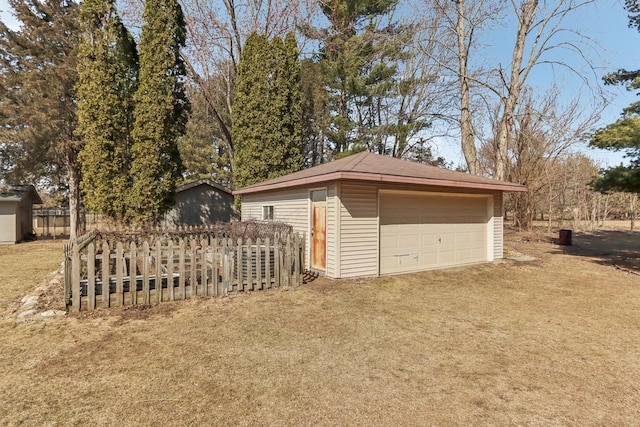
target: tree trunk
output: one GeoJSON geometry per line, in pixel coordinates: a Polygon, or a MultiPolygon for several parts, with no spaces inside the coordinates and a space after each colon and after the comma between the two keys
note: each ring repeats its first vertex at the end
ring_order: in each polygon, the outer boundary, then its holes
{"type": "Polygon", "coordinates": [[[635,209],[637,202],[637,194],[631,194],[630,197],[630,231],[634,231],[635,225],[635,209]]]}
{"type": "Polygon", "coordinates": [[[469,46],[466,41],[465,18],[466,20],[465,11],[466,12],[464,0],[457,0],[457,16],[456,29],[458,45],[459,69],[461,104],[460,124],[461,130],[461,144],[463,153],[470,173],[476,175],[481,175],[482,172],[478,158],[473,131],[470,104],[470,97],[468,67],[469,46]]]}
{"type": "Polygon", "coordinates": [[[70,239],[73,239],[83,234],[86,226],[81,209],[81,201],[80,180],[81,178],[80,165],[77,159],[77,154],[74,149],[69,147],[66,151],[66,157],[65,161],[67,169],[69,192],[70,229],[70,239]]]}
{"type": "Polygon", "coordinates": [[[526,0],[521,7],[521,13],[519,17],[516,38],[511,63],[511,73],[508,87],[507,88],[507,96],[503,98],[503,114],[499,123],[495,144],[496,155],[495,174],[495,178],[499,180],[507,180],[508,153],[510,137],[514,127],[514,115],[516,107],[522,88],[527,73],[534,64],[530,62],[526,67],[525,73],[522,66],[527,34],[532,26],[538,5],[538,0],[526,0]]]}

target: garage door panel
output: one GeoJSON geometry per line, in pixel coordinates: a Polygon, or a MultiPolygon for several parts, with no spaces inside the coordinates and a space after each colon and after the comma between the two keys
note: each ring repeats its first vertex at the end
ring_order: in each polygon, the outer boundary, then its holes
{"type": "Polygon", "coordinates": [[[451,197],[428,195],[423,196],[388,194],[382,193],[380,199],[380,270],[382,274],[399,273],[485,261],[487,257],[487,199],[479,197],[451,197]]]}

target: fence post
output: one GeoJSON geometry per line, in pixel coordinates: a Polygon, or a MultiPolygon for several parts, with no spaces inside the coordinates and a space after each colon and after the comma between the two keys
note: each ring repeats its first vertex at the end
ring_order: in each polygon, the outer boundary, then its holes
{"type": "Polygon", "coordinates": [[[80,261],[81,263],[79,248],[75,242],[73,245],[72,266],[72,306],[74,312],[79,312],[81,307],[80,306],[81,299],[80,288],[80,276],[81,268],[80,261]]]}
{"type": "Polygon", "coordinates": [[[294,279],[296,287],[302,284],[302,280],[301,279],[302,275],[301,262],[301,237],[297,234],[294,239],[294,243],[293,248],[294,251],[295,277],[294,279]]]}
{"type": "Polygon", "coordinates": [[[71,244],[65,244],[64,247],[64,291],[65,305],[68,311],[71,304],[71,293],[72,291],[71,286],[72,280],[71,276],[72,268],[72,264],[71,259],[72,253],[71,244]]]}

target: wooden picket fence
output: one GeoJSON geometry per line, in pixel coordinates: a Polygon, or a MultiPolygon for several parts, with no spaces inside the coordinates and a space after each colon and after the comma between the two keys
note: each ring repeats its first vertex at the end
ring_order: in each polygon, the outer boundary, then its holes
{"type": "Polygon", "coordinates": [[[216,235],[164,236],[124,239],[102,238],[98,232],[93,231],[65,245],[65,298],[68,310],[76,312],[104,307],[160,303],[168,301],[181,300],[197,296],[222,296],[232,292],[252,291],[280,287],[293,287],[302,284],[304,267],[304,241],[299,235],[289,235],[275,239],[231,239],[216,235]]]}

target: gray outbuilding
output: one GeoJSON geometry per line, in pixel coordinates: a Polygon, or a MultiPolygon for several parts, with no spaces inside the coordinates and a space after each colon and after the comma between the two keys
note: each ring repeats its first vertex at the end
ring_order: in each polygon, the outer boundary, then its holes
{"type": "Polygon", "coordinates": [[[203,226],[218,222],[227,222],[237,216],[234,206],[234,198],[231,191],[225,187],[209,179],[200,179],[180,186],[176,190],[175,203],[173,207],[165,216],[164,222],[168,226],[177,226],[181,225],[194,226],[203,226]]]}
{"type": "Polygon", "coordinates": [[[0,189],[0,244],[13,244],[24,240],[33,234],[33,204],[43,204],[41,199],[33,185],[13,185],[0,189]]]}

